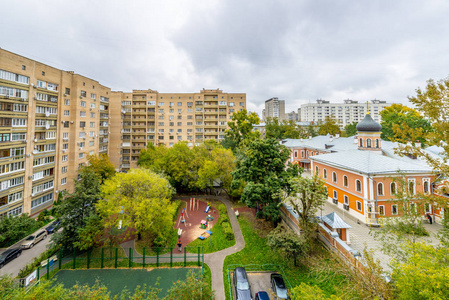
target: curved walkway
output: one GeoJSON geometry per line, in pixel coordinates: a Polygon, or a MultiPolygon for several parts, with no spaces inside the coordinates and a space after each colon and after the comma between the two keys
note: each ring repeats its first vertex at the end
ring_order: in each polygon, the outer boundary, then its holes
{"type": "MultiPolygon", "coordinates": [[[[222,202],[226,206],[228,214],[233,230],[236,243],[234,246],[213,253],[205,254],[204,257],[204,262],[210,267],[212,280],[212,287],[216,294],[216,300],[225,300],[223,273],[223,266],[225,257],[241,250],[245,247],[245,242],[239,225],[231,203],[225,196],[203,195],[205,196],[194,196],[201,199],[207,198],[217,200],[222,202]]],[[[135,256],[140,256],[135,249],[134,244],[134,240],[132,240],[121,244],[121,248],[132,248],[135,256]]],[[[183,197],[175,197],[179,199],[183,197]]]]}

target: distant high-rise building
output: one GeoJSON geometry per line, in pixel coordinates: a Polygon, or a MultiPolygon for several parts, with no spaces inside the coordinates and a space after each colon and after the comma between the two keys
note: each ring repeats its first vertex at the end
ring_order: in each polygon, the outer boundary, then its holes
{"type": "Polygon", "coordinates": [[[291,112],[286,114],[286,120],[290,121],[294,121],[295,122],[299,121],[299,116],[297,112],[293,111],[291,112]]]}
{"type": "MultiPolygon", "coordinates": [[[[343,128],[347,125],[351,124],[354,122],[360,122],[365,116],[367,108],[366,103],[359,103],[358,101],[350,100],[344,100],[344,103],[331,103],[325,100],[320,99],[315,102],[301,105],[300,112],[301,116],[300,117],[301,121],[305,121],[317,123],[324,122],[328,116],[329,117],[337,120],[340,127],[343,128]]],[[[385,101],[377,100],[370,100],[369,107],[369,111],[372,117],[376,122],[380,122],[381,118],[380,113],[384,108],[393,104],[385,101]]]]}
{"type": "Polygon", "coordinates": [[[281,121],[285,119],[286,118],[285,111],[285,100],[279,100],[276,96],[265,101],[265,108],[263,111],[263,120],[265,121],[269,118],[277,118],[281,121]]]}

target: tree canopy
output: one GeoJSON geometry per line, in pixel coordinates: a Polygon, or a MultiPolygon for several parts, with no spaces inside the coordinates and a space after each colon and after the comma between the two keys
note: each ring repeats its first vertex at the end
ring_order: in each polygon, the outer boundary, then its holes
{"type": "Polygon", "coordinates": [[[174,190],[167,179],[149,170],[143,169],[133,169],[127,173],[118,173],[113,177],[105,181],[101,189],[103,199],[99,201],[96,206],[102,218],[105,225],[111,227],[118,227],[120,220],[123,227],[128,227],[135,228],[138,233],[147,232],[153,235],[154,239],[164,245],[173,225],[172,213],[175,208],[170,200],[174,193],[174,190]]]}
{"type": "Polygon", "coordinates": [[[254,125],[258,125],[260,123],[260,119],[256,112],[249,112],[245,109],[241,110],[236,112],[232,116],[232,121],[228,122],[229,129],[226,131],[224,140],[221,142],[224,147],[230,149],[235,153],[242,145],[248,141],[250,141],[260,137],[260,132],[256,131],[253,131],[254,125]]]}
{"type": "Polygon", "coordinates": [[[101,182],[115,175],[115,171],[116,173],[114,164],[110,161],[108,155],[106,154],[101,154],[99,155],[90,155],[88,156],[89,164],[88,166],[84,166],[83,168],[90,169],[92,170],[101,177],[101,182]]]}
{"type": "Polygon", "coordinates": [[[339,128],[337,120],[329,117],[326,117],[325,122],[319,125],[318,134],[321,135],[325,135],[329,134],[333,135],[340,134],[341,132],[340,128],[339,128]]]}
{"type": "Polygon", "coordinates": [[[287,139],[285,138],[297,139],[301,137],[301,131],[293,120],[283,120],[281,121],[277,118],[268,118],[265,124],[265,138],[274,138],[278,140],[287,139]]]}
{"type": "Polygon", "coordinates": [[[414,141],[419,141],[422,143],[426,143],[426,136],[432,129],[430,123],[421,115],[419,111],[401,104],[393,104],[387,107],[380,112],[382,129],[381,132],[381,138],[385,140],[403,142],[414,141]]]}
{"type": "Polygon", "coordinates": [[[351,136],[355,136],[357,134],[357,130],[356,127],[358,123],[356,122],[351,123],[353,124],[349,124],[344,127],[345,133],[347,134],[345,135],[349,137],[351,136]]]}

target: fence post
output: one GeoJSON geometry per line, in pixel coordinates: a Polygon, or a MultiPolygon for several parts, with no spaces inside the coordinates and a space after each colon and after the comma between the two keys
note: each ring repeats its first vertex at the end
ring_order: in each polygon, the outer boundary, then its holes
{"type": "Polygon", "coordinates": [[[173,265],[173,247],[171,247],[170,250],[170,267],[174,266],[173,265]]]}
{"type": "Polygon", "coordinates": [[[118,248],[115,248],[115,268],[117,268],[117,264],[118,252],[118,248]]]}
{"type": "Polygon", "coordinates": [[[76,250],[74,247],[73,256],[73,269],[77,268],[76,267],[76,250]]]}
{"type": "Polygon", "coordinates": [[[90,267],[90,250],[88,250],[87,253],[87,269],[91,268],[90,267]]]}
{"type": "Polygon", "coordinates": [[[46,276],[48,280],[49,278],[49,270],[50,272],[49,267],[49,258],[47,258],[47,263],[46,270],[47,268],[47,273],[46,276]]]}
{"type": "Polygon", "coordinates": [[[61,269],[62,263],[62,247],[59,251],[59,255],[58,262],[59,269],[61,269]]]}
{"type": "Polygon", "coordinates": [[[186,248],[188,247],[184,247],[184,267],[186,267],[186,248]]]}
{"type": "Polygon", "coordinates": [[[200,248],[198,245],[198,266],[200,266],[200,248]]]}
{"type": "Polygon", "coordinates": [[[40,275],[40,264],[37,269],[37,281],[39,281],[40,275]]]}
{"type": "Polygon", "coordinates": [[[129,251],[129,268],[131,268],[132,258],[132,249],[130,246],[129,251]]]}
{"type": "Polygon", "coordinates": [[[159,247],[157,247],[156,250],[157,257],[157,261],[156,264],[158,268],[159,266],[159,247]]]}
{"type": "Polygon", "coordinates": [[[101,268],[105,267],[104,266],[104,248],[102,248],[101,257],[101,268]]]}
{"type": "Polygon", "coordinates": [[[143,249],[143,254],[142,258],[143,262],[142,260],[143,266],[144,269],[145,267],[145,252],[146,248],[144,246],[143,249]]]}

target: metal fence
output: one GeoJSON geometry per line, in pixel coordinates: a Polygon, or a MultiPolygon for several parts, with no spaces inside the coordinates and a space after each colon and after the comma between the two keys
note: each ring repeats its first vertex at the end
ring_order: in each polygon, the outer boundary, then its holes
{"type": "Polygon", "coordinates": [[[141,255],[133,248],[97,248],[84,251],[79,251],[75,250],[69,251],[61,249],[56,252],[46,260],[41,263],[31,274],[21,280],[22,285],[26,287],[39,282],[44,276],[48,279],[50,278],[52,271],[63,269],[73,269],[134,268],[139,268],[168,266],[171,267],[177,266],[186,267],[188,262],[190,266],[192,262],[200,266],[203,273],[204,261],[204,247],[184,247],[182,253],[174,248],[143,248],[141,255]]]}

